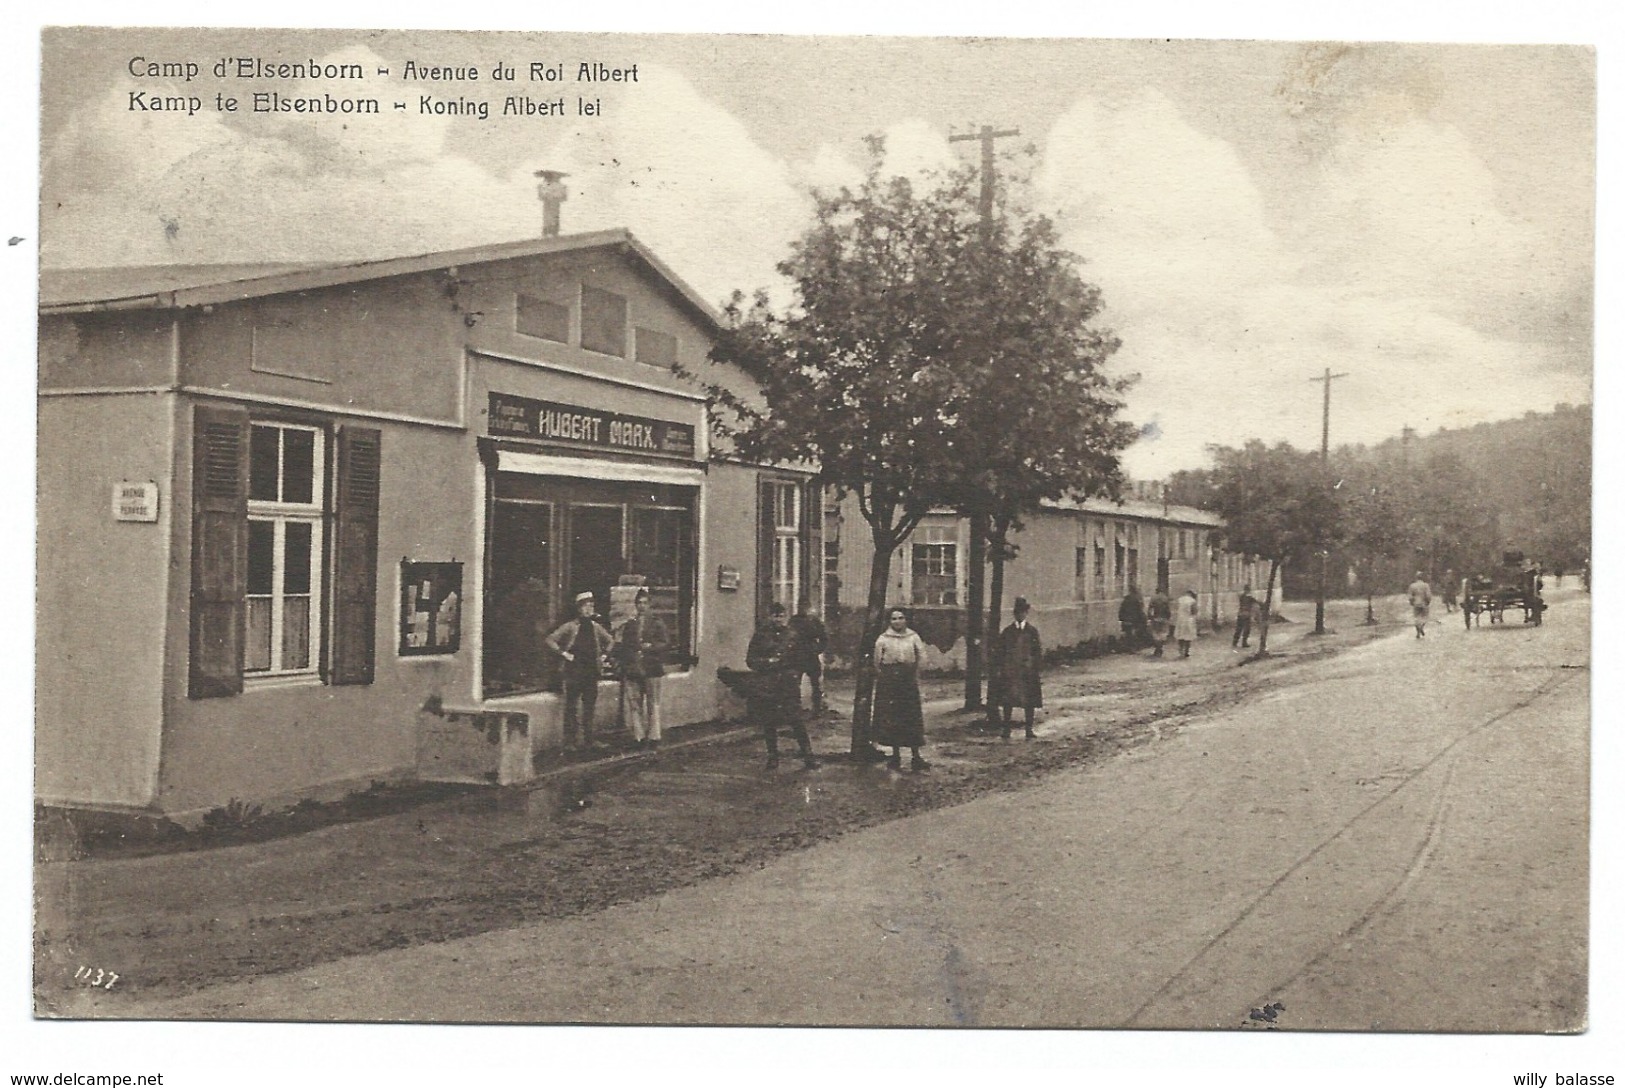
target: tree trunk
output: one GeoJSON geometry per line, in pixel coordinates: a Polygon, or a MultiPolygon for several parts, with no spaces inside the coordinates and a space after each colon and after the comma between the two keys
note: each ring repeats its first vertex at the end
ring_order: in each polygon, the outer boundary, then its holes
{"type": "Polygon", "coordinates": [[[973,512],[970,518],[970,533],[965,610],[966,630],[965,710],[974,710],[982,705],[982,688],[985,638],[984,633],[983,596],[987,537],[989,529],[989,519],[987,513],[973,512]]]}
{"type": "Polygon", "coordinates": [[[1271,560],[1271,566],[1266,591],[1266,596],[1262,613],[1258,653],[1254,656],[1261,657],[1266,656],[1267,650],[1267,640],[1273,607],[1273,594],[1280,565],[1279,560],[1271,560]]]}
{"type": "Polygon", "coordinates": [[[999,709],[994,705],[992,677],[999,666],[996,648],[1000,630],[1004,581],[1005,558],[1010,518],[1000,517],[993,520],[990,537],[992,567],[985,627],[987,634],[985,645],[995,648],[986,655],[989,680],[989,697],[987,703],[987,721],[992,722],[998,720],[999,709]]]}
{"type": "Polygon", "coordinates": [[[874,646],[886,624],[891,558],[898,541],[890,534],[872,526],[872,535],[874,543],[863,631],[855,660],[855,692],[850,751],[855,755],[866,753],[871,747],[872,704],[875,675],[873,660],[874,646]]]}

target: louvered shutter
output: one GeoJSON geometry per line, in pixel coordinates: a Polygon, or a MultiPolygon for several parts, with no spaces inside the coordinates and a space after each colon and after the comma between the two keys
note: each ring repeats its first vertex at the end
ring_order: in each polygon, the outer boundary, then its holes
{"type": "Polygon", "coordinates": [[[374,680],[379,506],[381,471],[381,433],[378,429],[342,426],[337,435],[337,492],[335,504],[334,605],[331,682],[336,685],[370,683],[374,680]]]}
{"type": "Polygon", "coordinates": [[[816,482],[807,482],[803,490],[803,546],[804,558],[802,575],[803,593],[813,615],[823,614],[823,545],[824,513],[822,490],[816,482]]]}
{"type": "Polygon", "coordinates": [[[192,560],[188,694],[192,699],[235,695],[243,690],[247,570],[248,416],[245,410],[199,405],[194,410],[192,560]]]}
{"type": "Polygon", "coordinates": [[[775,533],[774,484],[770,479],[758,477],[758,529],[757,594],[756,617],[759,624],[766,621],[772,600],[774,567],[774,541],[775,533]]]}

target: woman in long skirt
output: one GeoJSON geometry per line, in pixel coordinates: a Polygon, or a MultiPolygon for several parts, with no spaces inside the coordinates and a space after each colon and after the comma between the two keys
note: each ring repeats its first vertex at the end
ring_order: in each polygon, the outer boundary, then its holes
{"type": "Polygon", "coordinates": [[[872,730],[875,742],[893,749],[887,765],[895,770],[901,768],[901,747],[912,748],[911,770],[920,771],[930,766],[920,753],[924,742],[924,728],[918,677],[925,658],[924,641],[909,628],[907,614],[901,609],[893,609],[889,615],[889,626],[876,641],[874,657],[877,672],[873,700],[872,730]]]}

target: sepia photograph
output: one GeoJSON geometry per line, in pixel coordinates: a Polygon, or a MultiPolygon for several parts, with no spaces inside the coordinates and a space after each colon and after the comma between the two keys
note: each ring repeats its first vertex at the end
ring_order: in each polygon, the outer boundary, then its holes
{"type": "MultiPolygon", "coordinates": [[[[1599,159],[1596,39],[1413,40],[807,31],[775,34],[44,24],[38,35],[37,221],[8,225],[36,366],[15,407],[32,472],[33,696],[26,868],[30,1031],[255,1030],[341,1048],[365,1024],[424,1038],[478,1024],[516,1048],[543,1026],[598,1047],[646,1029],[951,1029],[823,1033],[867,1047],[1081,1046],[1127,1033],[1171,1061],[1205,1041],[1314,1064],[1316,1044],[1411,1037],[1444,1069],[1464,1036],[1494,1075],[1427,1083],[1606,1084],[1625,1070],[1601,1061],[1598,888],[1607,782],[1593,783],[1593,432],[1599,159]]],[[[162,1057],[75,1070],[71,1049],[30,1042],[65,1083],[161,1084],[162,1057]]],[[[747,1046],[816,1045],[778,1030],[722,1034],[747,1046]]]]}

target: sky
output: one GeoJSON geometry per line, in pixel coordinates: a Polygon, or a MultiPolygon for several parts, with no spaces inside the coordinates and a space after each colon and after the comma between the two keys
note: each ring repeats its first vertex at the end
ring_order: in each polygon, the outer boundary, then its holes
{"type": "Polygon", "coordinates": [[[1000,168],[1024,202],[1052,217],[1107,301],[1101,320],[1122,339],[1113,372],[1138,375],[1124,412],[1144,433],[1124,459],[1131,476],[1150,479],[1205,463],[1207,446],[1260,438],[1311,447],[1320,441],[1322,372],[1347,373],[1333,385],[1332,442],[1378,442],[1410,426],[1424,432],[1591,400],[1595,55],[1585,47],[1403,45],[1142,40],[529,34],[434,32],[77,29],[47,32],[41,65],[42,263],[48,266],[339,259],[404,254],[534,236],[541,226],[533,170],[568,171],[565,232],[626,226],[710,301],[766,286],[788,301],[774,266],[810,220],[810,191],[858,180],[868,134],[887,137],[887,170],[918,177],[971,159],[976,144],[949,141],[983,123],[1020,132],[1002,143],[1000,168]],[[237,57],[361,64],[368,79],[265,82],[213,78],[214,61],[237,57]],[[382,117],[247,114],[247,92],[272,89],[291,95],[379,96],[382,117]],[[509,94],[544,100],[598,98],[598,117],[503,117],[509,94]],[[132,108],[132,96],[197,95],[205,105],[194,115],[132,108]],[[581,61],[637,70],[637,82],[583,84],[576,79],[581,61]],[[405,81],[407,63],[476,69],[478,80],[405,81]],[[422,94],[465,108],[485,103],[491,116],[424,114],[422,94]],[[199,62],[194,80],[145,75],[144,63],[199,62]],[[563,83],[529,82],[530,62],[561,65],[563,83]],[[213,108],[220,91],[244,97],[236,115],[213,108]],[[490,79],[501,62],[516,68],[515,82],[490,79]]]}

